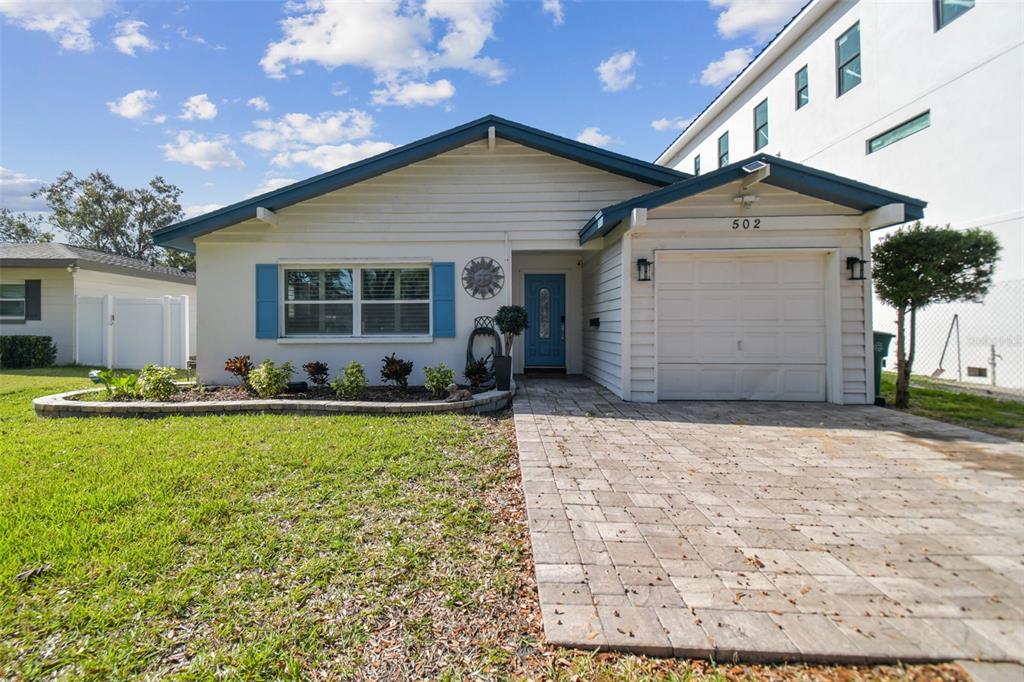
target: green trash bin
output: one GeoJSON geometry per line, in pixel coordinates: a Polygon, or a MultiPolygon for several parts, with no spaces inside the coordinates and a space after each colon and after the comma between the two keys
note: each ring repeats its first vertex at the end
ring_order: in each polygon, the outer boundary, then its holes
{"type": "Polygon", "coordinates": [[[880,406],[885,406],[885,401],[881,394],[881,371],[889,351],[889,347],[894,335],[886,332],[874,331],[873,336],[874,366],[875,389],[876,393],[874,404],[880,406]]]}

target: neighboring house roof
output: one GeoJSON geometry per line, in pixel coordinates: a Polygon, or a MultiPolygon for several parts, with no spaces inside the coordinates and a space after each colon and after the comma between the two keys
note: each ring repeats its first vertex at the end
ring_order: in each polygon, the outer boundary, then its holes
{"type": "Polygon", "coordinates": [[[187,284],[195,284],[195,274],[170,267],[151,264],[142,260],[59,243],[0,243],[0,268],[33,267],[76,267],[84,269],[187,284]]]}
{"type": "Polygon", "coordinates": [[[809,0],[801,8],[726,86],[688,125],[664,151],[656,158],[655,163],[664,164],[670,163],[673,157],[703,129],[705,125],[726,108],[733,99],[752,83],[787,49],[812,25],[839,0],[809,0]]]}
{"type": "Polygon", "coordinates": [[[754,162],[769,164],[769,174],[761,182],[854,209],[863,212],[891,204],[904,204],[903,222],[922,219],[927,202],[766,154],[759,154],[703,175],[697,176],[607,207],[595,214],[579,232],[579,239],[582,244],[608,233],[636,208],[653,209],[746,177],[750,174],[742,168],[754,162]]]}
{"type": "Polygon", "coordinates": [[[193,238],[255,217],[257,207],[275,210],[366,180],[488,137],[488,129],[493,126],[497,137],[616,174],[654,185],[667,185],[691,176],[685,173],[582,143],[492,115],[484,117],[369,158],[169,226],[155,232],[154,239],[160,245],[194,252],[193,238]]]}

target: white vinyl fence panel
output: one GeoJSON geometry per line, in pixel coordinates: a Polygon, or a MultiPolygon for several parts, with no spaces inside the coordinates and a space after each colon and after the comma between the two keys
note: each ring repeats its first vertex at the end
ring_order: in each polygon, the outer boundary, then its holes
{"type": "Polygon", "coordinates": [[[81,364],[136,369],[148,364],[185,368],[190,354],[188,322],[188,309],[189,301],[187,296],[170,296],[143,298],[114,296],[94,297],[81,296],[77,301],[77,334],[76,361],[81,364]]]}

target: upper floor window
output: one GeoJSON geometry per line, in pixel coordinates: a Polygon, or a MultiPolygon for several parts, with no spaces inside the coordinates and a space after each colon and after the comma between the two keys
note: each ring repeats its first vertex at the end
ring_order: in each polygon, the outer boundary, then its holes
{"type": "Polygon", "coordinates": [[[973,8],[975,4],[975,0],[935,0],[936,26],[936,30],[940,29],[969,10],[973,8]]]}
{"type": "Polygon", "coordinates": [[[859,84],[862,80],[859,26],[859,21],[839,37],[836,41],[837,87],[837,96],[840,96],[859,84]]]}
{"type": "Polygon", "coordinates": [[[6,283],[0,284],[0,319],[7,320],[25,320],[26,316],[26,288],[24,282],[19,283],[6,283]]]}
{"type": "Polygon", "coordinates": [[[757,151],[766,146],[769,140],[768,135],[768,101],[766,98],[754,108],[754,151],[757,151]]]}
{"type": "Polygon", "coordinates": [[[729,133],[727,131],[718,138],[718,167],[721,168],[729,163],[729,133]]]}
{"type": "Polygon", "coordinates": [[[701,168],[701,158],[699,154],[694,157],[693,164],[693,173],[695,176],[700,174],[701,168]]]}
{"type": "Polygon", "coordinates": [[[930,112],[927,111],[867,141],[867,153],[871,153],[875,152],[915,133],[930,127],[930,112]]]}
{"type": "Polygon", "coordinates": [[[809,102],[808,67],[805,65],[796,73],[795,78],[796,104],[796,109],[800,109],[809,102]]]}

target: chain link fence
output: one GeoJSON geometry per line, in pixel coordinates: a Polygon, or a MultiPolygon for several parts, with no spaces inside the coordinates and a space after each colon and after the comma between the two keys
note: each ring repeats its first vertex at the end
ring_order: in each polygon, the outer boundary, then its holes
{"type": "MultiPolygon", "coordinates": [[[[961,303],[933,305],[917,314],[917,345],[913,374],[967,389],[980,390],[1015,398],[1024,398],[1024,280],[998,281],[982,303],[961,303]]],[[[879,331],[896,333],[895,310],[875,301],[874,328],[879,331]]],[[[885,365],[888,371],[896,368],[895,338],[885,365]]]]}

